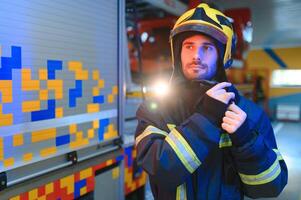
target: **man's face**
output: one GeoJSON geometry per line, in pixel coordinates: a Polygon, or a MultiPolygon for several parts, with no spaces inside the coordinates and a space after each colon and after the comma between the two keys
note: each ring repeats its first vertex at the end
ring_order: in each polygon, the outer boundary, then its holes
{"type": "Polygon", "coordinates": [[[206,36],[198,34],[187,38],[182,42],[181,58],[182,68],[185,77],[189,80],[203,80],[201,79],[209,80],[213,78],[216,73],[217,67],[218,52],[212,39],[206,36]]]}

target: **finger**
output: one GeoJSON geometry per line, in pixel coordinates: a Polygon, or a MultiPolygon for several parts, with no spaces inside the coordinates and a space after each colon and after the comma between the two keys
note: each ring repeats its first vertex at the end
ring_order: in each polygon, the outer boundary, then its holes
{"type": "Polygon", "coordinates": [[[235,99],[235,93],[231,92],[227,92],[227,93],[230,97],[230,99],[235,99]]]}
{"type": "Polygon", "coordinates": [[[226,123],[222,123],[222,125],[221,125],[223,129],[227,131],[227,132],[231,134],[232,133],[234,133],[234,129],[233,126],[230,125],[226,123]]]}
{"type": "MultiPolygon", "coordinates": [[[[225,103],[228,104],[231,99],[234,99],[233,94],[235,93],[232,94],[227,92],[221,95],[224,95],[225,103]]],[[[235,96],[235,95],[234,94],[234,96],[235,96]]]]}
{"type": "Polygon", "coordinates": [[[239,120],[240,119],[239,115],[233,112],[234,111],[229,111],[229,110],[225,112],[225,116],[235,120],[239,120]]]}
{"type": "Polygon", "coordinates": [[[236,125],[237,124],[237,120],[234,119],[229,117],[223,117],[223,122],[228,124],[231,125],[236,125]]]}
{"type": "Polygon", "coordinates": [[[239,108],[234,102],[231,104],[230,105],[228,108],[228,110],[233,111],[235,113],[240,114],[242,112],[241,108],[239,108]]]}
{"type": "Polygon", "coordinates": [[[214,94],[218,95],[221,94],[227,93],[225,89],[222,89],[214,91],[214,94]]]}
{"type": "Polygon", "coordinates": [[[232,85],[231,83],[227,82],[221,82],[223,83],[219,83],[215,85],[215,86],[210,89],[210,90],[214,91],[225,88],[226,87],[228,87],[232,85]]]}

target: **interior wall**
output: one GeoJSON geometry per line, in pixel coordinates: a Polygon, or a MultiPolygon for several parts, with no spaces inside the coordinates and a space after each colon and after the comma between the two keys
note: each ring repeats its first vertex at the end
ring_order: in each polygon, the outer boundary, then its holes
{"type": "Polygon", "coordinates": [[[277,104],[295,104],[300,106],[301,98],[301,87],[290,88],[284,87],[272,88],[269,83],[271,76],[273,70],[280,69],[301,69],[301,47],[293,47],[291,48],[286,48],[264,49],[260,49],[252,50],[248,53],[246,61],[246,66],[247,71],[257,70],[260,71],[266,71],[267,76],[264,77],[264,81],[267,82],[266,86],[264,89],[266,94],[267,94],[269,110],[273,116],[275,113],[277,104]]]}

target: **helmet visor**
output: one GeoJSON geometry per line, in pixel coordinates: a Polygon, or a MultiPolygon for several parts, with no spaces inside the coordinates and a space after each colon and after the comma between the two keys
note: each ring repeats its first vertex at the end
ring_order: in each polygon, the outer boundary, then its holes
{"type": "Polygon", "coordinates": [[[172,31],[170,36],[171,38],[169,39],[171,39],[176,35],[183,32],[192,31],[203,33],[204,33],[214,38],[223,44],[226,44],[227,42],[227,38],[225,34],[213,27],[207,25],[193,24],[187,24],[180,26],[173,30],[172,31]]]}

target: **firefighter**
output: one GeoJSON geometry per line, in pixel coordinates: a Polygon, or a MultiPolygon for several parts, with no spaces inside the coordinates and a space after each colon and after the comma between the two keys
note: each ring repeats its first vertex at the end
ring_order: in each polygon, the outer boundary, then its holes
{"type": "Polygon", "coordinates": [[[135,141],[137,152],[137,162],[148,174],[152,192],[155,199],[163,200],[174,199],[206,199],[219,200],[229,199],[233,200],[243,199],[244,195],[252,198],[265,197],[274,197],[280,194],[287,182],[287,167],[277,148],[275,138],[271,124],[267,116],[260,107],[240,95],[232,84],[227,81],[225,69],[231,66],[232,61],[231,57],[235,46],[235,39],[232,26],[228,17],[216,9],[203,3],[186,12],[178,19],[171,32],[170,40],[173,64],[173,72],[170,82],[171,93],[167,97],[149,99],[141,104],[137,112],[138,125],[136,130],[135,141]]]}

